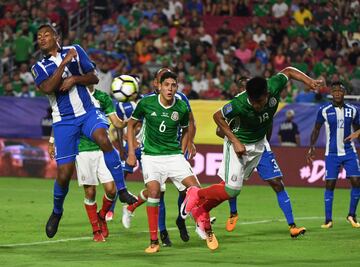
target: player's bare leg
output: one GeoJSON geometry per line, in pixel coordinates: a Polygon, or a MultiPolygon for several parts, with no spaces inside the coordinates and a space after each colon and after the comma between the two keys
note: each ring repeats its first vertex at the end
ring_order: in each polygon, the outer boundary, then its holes
{"type": "Polygon", "coordinates": [[[60,220],[62,216],[63,212],[63,203],[67,194],[68,190],[69,182],[74,171],[75,167],[74,161],[68,163],[60,164],[57,168],[57,177],[55,181],[54,188],[54,207],[52,213],[49,218],[46,225],[46,233],[49,238],[54,237],[57,232],[60,220]]]}

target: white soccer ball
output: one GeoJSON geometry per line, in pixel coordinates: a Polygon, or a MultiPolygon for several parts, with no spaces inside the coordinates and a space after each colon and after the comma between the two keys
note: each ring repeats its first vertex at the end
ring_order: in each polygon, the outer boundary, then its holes
{"type": "Polygon", "coordinates": [[[121,75],[113,79],[112,86],[111,84],[112,93],[115,99],[121,102],[126,102],[135,99],[133,99],[135,95],[139,92],[139,79],[129,75],[121,75]]]}

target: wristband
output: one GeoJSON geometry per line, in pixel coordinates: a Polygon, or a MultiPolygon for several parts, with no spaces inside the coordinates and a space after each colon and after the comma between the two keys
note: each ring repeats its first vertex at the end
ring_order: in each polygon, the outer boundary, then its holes
{"type": "Polygon", "coordinates": [[[54,138],[52,135],[49,139],[49,143],[54,144],[55,139],[54,138]]]}

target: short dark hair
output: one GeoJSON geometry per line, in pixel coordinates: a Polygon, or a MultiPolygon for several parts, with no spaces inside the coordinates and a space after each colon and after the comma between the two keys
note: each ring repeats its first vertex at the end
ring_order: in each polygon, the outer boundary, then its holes
{"type": "Polygon", "coordinates": [[[161,68],[157,71],[156,72],[154,76],[155,81],[156,80],[158,79],[158,75],[162,72],[171,72],[171,69],[167,67],[163,67],[161,68]]]}
{"type": "Polygon", "coordinates": [[[53,25],[49,23],[44,23],[46,24],[42,24],[38,27],[37,31],[39,31],[44,28],[50,28],[57,37],[58,35],[58,33],[56,29],[53,25]]]}
{"type": "Polygon", "coordinates": [[[171,78],[175,80],[176,82],[177,80],[177,75],[173,72],[166,72],[161,76],[160,81],[161,84],[165,79],[171,78]]]}
{"type": "Polygon", "coordinates": [[[249,80],[246,84],[246,91],[250,99],[254,100],[258,100],[259,99],[268,92],[267,82],[265,78],[257,76],[249,80]]]}
{"type": "Polygon", "coordinates": [[[338,86],[343,90],[346,91],[346,89],[344,85],[341,81],[335,81],[331,83],[331,88],[338,86]]]}

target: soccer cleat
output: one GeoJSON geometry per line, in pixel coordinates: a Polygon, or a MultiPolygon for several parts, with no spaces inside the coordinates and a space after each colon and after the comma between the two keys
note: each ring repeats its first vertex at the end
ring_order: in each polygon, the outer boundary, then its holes
{"type": "Polygon", "coordinates": [[[357,223],[356,216],[348,215],[346,219],[352,226],[354,228],[360,228],[360,224],[358,221],[357,223]]]}
{"type": "Polygon", "coordinates": [[[160,248],[159,241],[157,240],[151,240],[151,242],[148,248],[145,249],[145,253],[151,254],[154,253],[159,252],[160,248]]]}
{"type": "Polygon", "coordinates": [[[104,242],[106,241],[101,231],[97,231],[93,233],[93,241],[98,242],[104,242]]]}
{"type": "Polygon", "coordinates": [[[298,227],[294,224],[290,226],[289,225],[289,229],[291,237],[294,238],[298,237],[300,235],[304,235],[306,231],[306,228],[302,227],[298,227]]]}
{"type": "Polygon", "coordinates": [[[132,212],[131,212],[127,209],[128,205],[124,205],[123,208],[122,221],[122,225],[123,223],[124,228],[129,229],[131,225],[131,220],[133,216],[134,216],[132,212]]]}
{"type": "Polygon", "coordinates": [[[207,239],[207,235],[205,231],[206,230],[201,229],[199,225],[197,223],[195,229],[196,234],[201,238],[199,239],[205,240],[207,239]]]}
{"type": "Polygon", "coordinates": [[[53,212],[52,213],[49,218],[46,225],[46,234],[49,238],[53,238],[57,232],[60,220],[62,216],[62,212],[61,214],[57,214],[53,212]]]}
{"type": "Polygon", "coordinates": [[[187,189],[186,197],[181,205],[180,212],[182,218],[185,219],[186,219],[188,215],[194,207],[195,207],[199,200],[198,194],[199,188],[194,186],[192,186],[187,189]]]}
{"type": "Polygon", "coordinates": [[[107,222],[110,221],[114,220],[113,219],[114,214],[113,211],[108,211],[106,214],[105,219],[107,222]]]}
{"type": "Polygon", "coordinates": [[[172,243],[169,237],[167,230],[162,230],[164,231],[160,231],[160,237],[162,242],[162,246],[167,247],[171,247],[172,245],[172,243]]]}
{"type": "Polygon", "coordinates": [[[331,221],[326,221],[325,223],[321,225],[321,228],[326,229],[332,228],[333,226],[333,222],[331,221]]]}
{"type": "Polygon", "coordinates": [[[126,188],[119,190],[118,193],[119,198],[120,202],[125,203],[127,203],[129,205],[133,204],[138,201],[137,200],[136,196],[135,196],[129,192],[128,192],[126,188]]]}
{"type": "Polygon", "coordinates": [[[219,245],[218,244],[217,238],[216,237],[212,230],[210,230],[206,232],[207,236],[206,240],[208,248],[213,251],[217,249],[219,245]]]}
{"type": "Polygon", "coordinates": [[[186,227],[185,222],[181,217],[178,217],[176,221],[176,224],[179,230],[180,236],[183,242],[187,242],[189,241],[189,237],[188,232],[186,227]]]}
{"type": "Polygon", "coordinates": [[[102,218],[99,214],[98,212],[98,218],[99,224],[101,231],[102,234],[105,238],[109,236],[109,233],[107,225],[105,218],[102,218]]]}
{"type": "Polygon", "coordinates": [[[227,220],[226,225],[226,229],[228,232],[232,232],[235,228],[238,220],[238,214],[230,214],[229,218],[227,220]]]}

